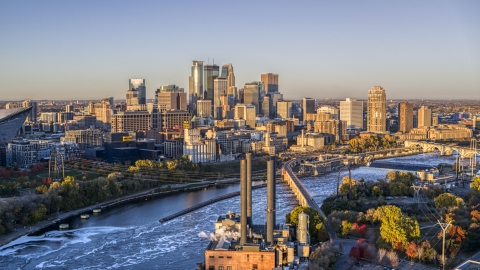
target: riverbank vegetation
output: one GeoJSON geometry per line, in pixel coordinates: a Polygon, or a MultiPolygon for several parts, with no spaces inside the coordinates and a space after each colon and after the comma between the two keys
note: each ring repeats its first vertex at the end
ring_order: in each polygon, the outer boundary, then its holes
{"type": "Polygon", "coordinates": [[[358,153],[376,151],[384,149],[396,148],[397,144],[395,136],[386,135],[381,137],[375,134],[371,134],[370,136],[355,137],[349,141],[349,153],[358,153]]]}
{"type": "MultiPolygon", "coordinates": [[[[180,158],[160,162],[148,160],[140,160],[131,165],[105,164],[88,160],[81,160],[65,163],[66,177],[62,182],[53,181],[49,178],[40,176],[46,168],[44,163],[31,168],[30,172],[12,169],[0,169],[0,190],[5,198],[0,201],[0,235],[12,232],[20,227],[29,226],[46,219],[50,215],[74,210],[157,187],[159,191],[172,189],[171,185],[189,183],[206,185],[208,181],[222,179],[229,176],[231,172],[239,172],[238,162],[226,163],[221,164],[224,173],[218,173],[217,165],[205,165],[192,163],[186,156],[180,158]],[[26,189],[23,196],[19,196],[22,188],[26,189]]],[[[252,171],[266,168],[266,160],[260,158],[252,162],[252,171]]]]}
{"type": "Polygon", "coordinates": [[[339,196],[332,196],[326,199],[321,208],[328,217],[328,221],[339,237],[350,237],[358,239],[357,245],[353,247],[349,254],[353,263],[361,258],[384,265],[397,266],[400,260],[405,259],[431,265],[438,265],[442,263],[439,255],[442,249],[443,231],[436,225],[437,221],[450,224],[446,230],[445,244],[446,256],[450,264],[459,263],[454,260],[461,253],[467,257],[480,249],[480,192],[477,188],[480,178],[475,178],[471,185],[471,190],[462,197],[446,192],[441,186],[421,187],[415,198],[412,186],[415,177],[410,173],[389,172],[384,180],[373,182],[345,178],[340,188],[339,196]],[[348,200],[350,191],[352,192],[352,200],[348,200]]]}

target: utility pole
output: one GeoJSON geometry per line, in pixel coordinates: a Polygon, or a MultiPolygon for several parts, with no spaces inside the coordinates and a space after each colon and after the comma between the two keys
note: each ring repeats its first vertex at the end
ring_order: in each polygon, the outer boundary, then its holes
{"type": "Polygon", "coordinates": [[[442,254],[442,269],[445,269],[445,262],[446,264],[445,257],[445,233],[448,227],[451,225],[451,221],[447,223],[443,223],[439,221],[437,223],[441,228],[443,232],[443,237],[442,254]]]}

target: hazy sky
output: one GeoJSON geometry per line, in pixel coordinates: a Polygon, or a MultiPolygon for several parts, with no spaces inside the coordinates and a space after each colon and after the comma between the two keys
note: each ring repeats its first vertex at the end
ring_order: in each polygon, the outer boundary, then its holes
{"type": "Polygon", "coordinates": [[[370,86],[381,85],[386,89],[388,99],[413,98],[479,99],[480,87],[480,1],[235,1],[0,1],[0,100],[33,99],[98,99],[109,96],[125,99],[129,78],[146,78],[147,98],[153,98],[155,89],[161,85],[176,84],[188,91],[188,81],[192,60],[214,61],[219,65],[229,62],[233,64],[237,88],[242,88],[245,83],[260,79],[260,73],[279,73],[279,89],[287,99],[297,99],[308,96],[319,99],[352,97],[365,99],[370,86]]]}

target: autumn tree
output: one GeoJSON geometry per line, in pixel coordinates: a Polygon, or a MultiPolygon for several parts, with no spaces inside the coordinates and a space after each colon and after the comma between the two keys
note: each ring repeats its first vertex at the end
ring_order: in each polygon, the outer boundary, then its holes
{"type": "Polygon", "coordinates": [[[400,242],[402,247],[406,247],[410,241],[415,240],[420,238],[420,229],[419,225],[417,221],[410,218],[404,216],[400,209],[396,206],[391,205],[381,206],[382,207],[377,208],[376,213],[380,218],[381,222],[380,230],[380,234],[382,238],[385,242],[390,244],[395,249],[400,242]]]}
{"type": "Polygon", "coordinates": [[[407,247],[406,250],[406,254],[412,259],[418,255],[417,252],[417,246],[415,242],[410,242],[407,247]]]}
{"type": "MultiPolygon", "coordinates": [[[[445,236],[445,246],[446,250],[449,252],[451,258],[455,257],[459,251],[460,249],[462,244],[466,238],[466,232],[459,226],[455,225],[451,225],[446,229],[445,236]]],[[[440,231],[437,236],[438,240],[443,238],[443,231],[440,231]]]]}
{"type": "Polygon", "coordinates": [[[444,193],[442,194],[441,194],[434,199],[435,205],[438,208],[461,206],[463,205],[463,199],[459,198],[452,194],[448,193],[444,193]]]}
{"type": "Polygon", "coordinates": [[[470,185],[470,187],[471,189],[476,191],[480,191],[480,176],[476,176],[478,177],[474,177],[470,185]]]}

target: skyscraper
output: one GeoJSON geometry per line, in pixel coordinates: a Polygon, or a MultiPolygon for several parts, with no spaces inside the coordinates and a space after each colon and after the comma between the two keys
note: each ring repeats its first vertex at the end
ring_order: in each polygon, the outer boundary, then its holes
{"type": "Polygon", "coordinates": [[[227,63],[222,65],[221,77],[227,79],[227,95],[230,95],[234,97],[234,99],[237,99],[238,98],[237,93],[237,89],[235,86],[235,78],[232,64],[231,63],[227,63]]]}
{"type": "Polygon", "coordinates": [[[432,126],[432,114],[431,109],[430,109],[426,106],[420,106],[422,107],[418,109],[418,127],[428,127],[432,126]]]}
{"type": "Polygon", "coordinates": [[[214,118],[218,119],[222,118],[223,113],[223,111],[226,107],[224,105],[229,106],[228,101],[228,97],[227,93],[228,89],[228,82],[226,78],[220,77],[214,79],[214,97],[215,95],[213,107],[214,107],[214,118]],[[219,109],[218,108],[223,108],[219,111],[219,109]],[[219,113],[221,111],[222,111],[222,113],[219,113]],[[228,102],[226,103],[223,102],[228,102]]]}
{"type": "Polygon", "coordinates": [[[219,77],[219,66],[213,64],[211,65],[205,65],[204,68],[204,85],[205,83],[204,90],[204,99],[210,100],[213,105],[214,103],[215,94],[214,91],[214,80],[219,77]]]}
{"type": "Polygon", "coordinates": [[[191,68],[191,75],[189,78],[189,103],[194,115],[198,114],[197,113],[197,100],[202,99],[204,95],[204,79],[203,75],[204,71],[203,65],[203,61],[199,61],[193,60],[193,64],[191,68]]]}
{"type": "Polygon", "coordinates": [[[403,102],[399,104],[399,131],[406,133],[410,132],[410,131],[413,127],[413,104],[407,102],[403,102]]]}
{"type": "Polygon", "coordinates": [[[255,109],[257,115],[259,111],[260,102],[259,104],[259,86],[255,83],[246,83],[244,86],[244,103],[247,104],[251,104],[255,106],[255,109]]]}
{"type": "MultiPolygon", "coordinates": [[[[128,90],[126,94],[126,102],[127,106],[132,106],[139,105],[140,100],[139,96],[139,92],[133,88],[132,88],[128,90]]],[[[91,112],[95,111],[93,109],[93,108],[90,111],[91,112]]],[[[93,107],[93,105],[91,106],[93,107]]]]}
{"type": "Polygon", "coordinates": [[[138,91],[138,104],[146,104],[146,94],[145,79],[139,79],[129,79],[129,89],[134,89],[138,91]]]}
{"type": "Polygon", "coordinates": [[[347,129],[363,129],[363,102],[352,98],[346,98],[346,101],[340,101],[340,120],[346,121],[347,129]]]}
{"type": "Polygon", "coordinates": [[[282,118],[284,119],[291,118],[292,116],[292,103],[293,102],[289,101],[281,100],[283,101],[278,101],[276,105],[277,112],[277,116],[282,118]]]}
{"type": "Polygon", "coordinates": [[[246,121],[246,125],[250,127],[251,128],[255,128],[256,118],[255,108],[253,105],[249,104],[237,104],[234,109],[235,115],[235,119],[242,119],[246,121]]]}
{"type": "Polygon", "coordinates": [[[367,132],[383,133],[387,132],[386,131],[386,96],[385,89],[380,86],[374,86],[369,90],[367,108],[367,132]]]}
{"type": "Polygon", "coordinates": [[[267,73],[265,74],[261,74],[261,81],[263,82],[265,89],[266,93],[279,92],[278,89],[278,74],[267,73]]]}
{"type": "Polygon", "coordinates": [[[316,105],[314,104],[316,103],[315,99],[311,98],[302,98],[302,102],[301,104],[303,120],[304,122],[306,118],[305,115],[308,113],[316,113],[315,108],[316,105]]]}
{"type": "Polygon", "coordinates": [[[197,100],[197,115],[201,117],[208,117],[212,116],[212,104],[210,100],[197,100]]]}
{"type": "Polygon", "coordinates": [[[169,110],[187,110],[187,94],[182,91],[173,91],[169,92],[161,92],[157,94],[158,105],[158,109],[161,113],[162,112],[169,110]]]}

